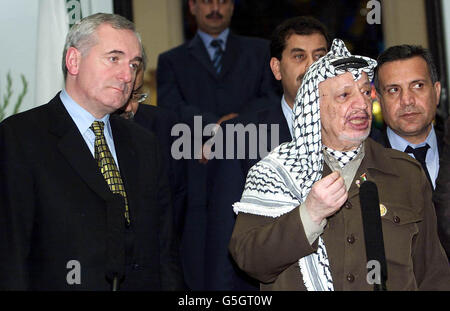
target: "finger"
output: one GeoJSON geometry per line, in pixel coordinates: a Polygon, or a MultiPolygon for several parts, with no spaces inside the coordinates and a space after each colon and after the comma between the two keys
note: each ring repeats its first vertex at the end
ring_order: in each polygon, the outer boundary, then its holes
{"type": "Polygon", "coordinates": [[[318,181],[319,185],[324,187],[326,188],[330,186],[332,184],[340,177],[340,173],[337,171],[335,171],[330,174],[324,177],[318,181]]]}

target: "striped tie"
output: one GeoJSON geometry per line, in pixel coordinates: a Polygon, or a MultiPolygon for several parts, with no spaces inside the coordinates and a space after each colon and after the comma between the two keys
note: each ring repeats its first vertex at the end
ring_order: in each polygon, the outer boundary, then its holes
{"type": "Polygon", "coordinates": [[[122,179],[113,157],[108,147],[104,134],[104,123],[100,121],[94,121],[90,128],[95,134],[95,159],[97,160],[99,168],[107,183],[111,191],[115,194],[119,194],[123,196],[125,203],[125,218],[127,226],[131,225],[130,224],[130,219],[129,215],[128,202],[122,179]]]}
{"type": "Polygon", "coordinates": [[[222,61],[221,63],[222,57],[224,52],[222,48],[222,42],[224,42],[220,39],[216,39],[211,42],[211,46],[216,49],[215,50],[215,51],[212,62],[217,74],[219,74],[221,70],[222,66],[222,61]]]}

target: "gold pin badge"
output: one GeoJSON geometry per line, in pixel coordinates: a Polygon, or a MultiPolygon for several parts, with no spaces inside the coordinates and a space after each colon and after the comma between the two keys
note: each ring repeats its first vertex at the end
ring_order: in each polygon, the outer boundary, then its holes
{"type": "Polygon", "coordinates": [[[380,214],[381,216],[385,216],[387,212],[387,208],[384,206],[386,205],[380,204],[380,214]]]}

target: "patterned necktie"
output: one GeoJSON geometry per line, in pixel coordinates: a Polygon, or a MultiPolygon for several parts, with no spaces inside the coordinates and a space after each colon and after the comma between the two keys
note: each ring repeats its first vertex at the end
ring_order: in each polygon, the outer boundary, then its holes
{"type": "Polygon", "coordinates": [[[222,66],[222,57],[224,52],[222,48],[222,42],[224,42],[220,39],[216,39],[211,42],[211,46],[215,48],[215,51],[212,62],[217,74],[219,74],[221,70],[222,66]]]}
{"type": "Polygon", "coordinates": [[[415,159],[419,161],[422,166],[422,167],[425,172],[429,182],[432,185],[431,179],[427,168],[426,161],[425,162],[427,151],[430,147],[427,143],[425,146],[416,148],[412,148],[409,144],[405,150],[406,153],[411,153],[414,155],[415,159]]]}
{"type": "Polygon", "coordinates": [[[108,147],[104,134],[104,123],[100,121],[94,121],[90,128],[95,134],[95,159],[96,159],[101,172],[105,179],[111,191],[115,194],[119,194],[123,196],[125,203],[125,218],[127,226],[131,225],[130,224],[130,219],[129,215],[128,202],[125,190],[121,176],[113,157],[108,147]]]}

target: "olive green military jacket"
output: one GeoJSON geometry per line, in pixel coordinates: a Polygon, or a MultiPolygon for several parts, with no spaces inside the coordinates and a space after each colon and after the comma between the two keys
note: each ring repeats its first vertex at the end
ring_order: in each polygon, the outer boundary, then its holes
{"type": "MultiPolygon", "coordinates": [[[[419,163],[407,154],[391,149],[386,149],[368,138],[365,142],[365,155],[348,192],[348,200],[338,212],[330,217],[322,235],[327,251],[335,290],[373,290],[373,286],[367,283],[367,262],[358,187],[356,182],[365,172],[367,180],[375,182],[378,188],[380,203],[386,208],[383,212],[382,225],[388,273],[387,290],[450,290],[450,267],[446,256],[438,238],[435,212],[431,197],[431,188],[419,163]]],[[[229,246],[230,252],[240,268],[261,282],[261,290],[306,290],[297,260],[314,252],[317,248],[317,241],[310,245],[305,234],[298,207],[288,213],[276,218],[240,213],[237,218],[229,246]]],[[[325,164],[323,176],[330,174],[330,169],[325,164]]]]}

